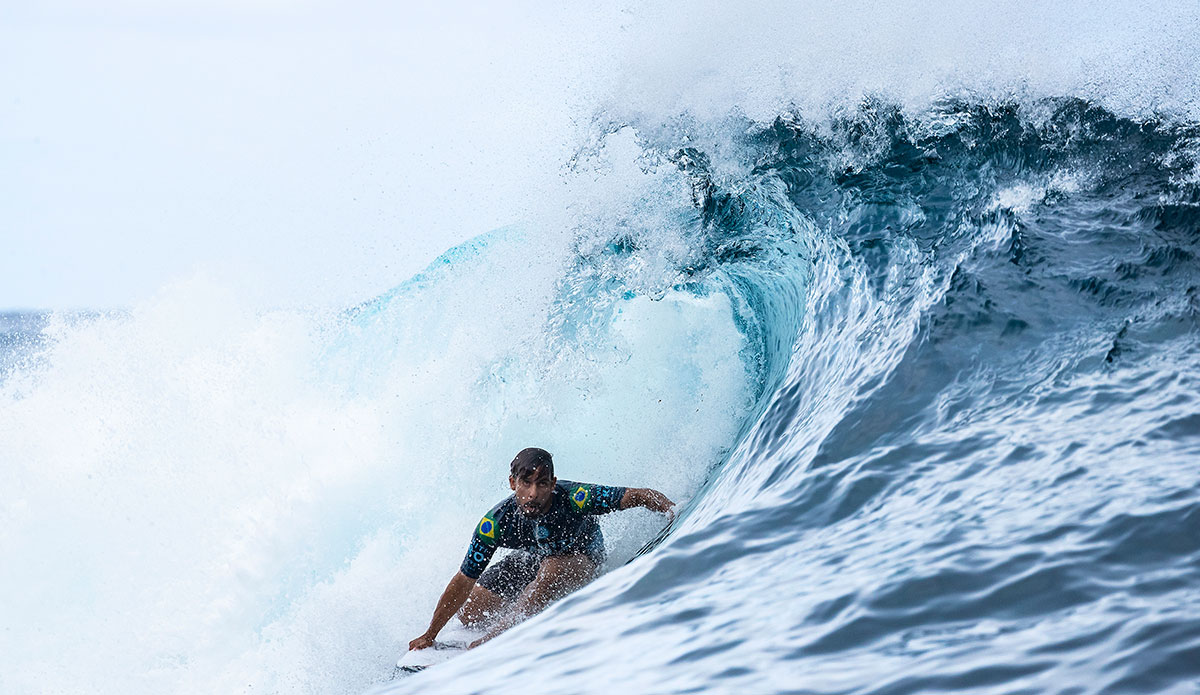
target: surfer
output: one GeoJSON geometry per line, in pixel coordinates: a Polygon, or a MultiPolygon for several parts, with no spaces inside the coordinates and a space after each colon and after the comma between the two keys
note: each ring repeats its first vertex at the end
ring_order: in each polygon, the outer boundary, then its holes
{"type": "Polygon", "coordinates": [[[571,482],[555,478],[552,454],[538,448],[527,448],[518,453],[511,463],[509,483],[514,493],[491,509],[478,524],[459,572],[452,578],[438,602],[427,631],[409,643],[410,651],[430,647],[443,627],[456,613],[465,626],[489,626],[488,632],[469,647],[477,646],[524,620],[594,578],[605,558],[604,542],[595,515],[639,506],[674,518],[673,503],[663,494],[650,488],[629,488],[571,482]],[[497,547],[516,549],[491,568],[486,568],[497,547]]]}

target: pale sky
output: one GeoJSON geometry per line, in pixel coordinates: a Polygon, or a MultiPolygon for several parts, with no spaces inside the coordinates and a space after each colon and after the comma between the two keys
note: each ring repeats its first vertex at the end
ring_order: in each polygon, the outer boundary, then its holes
{"type": "Polygon", "coordinates": [[[1164,112],[1200,118],[1200,5],[1193,0],[1068,0],[1064,2],[963,0],[668,2],[637,0],[585,3],[411,3],[317,0],[0,0],[0,308],[113,308],[138,304],[172,281],[200,273],[226,283],[255,305],[351,305],[394,286],[458,241],[519,220],[578,147],[596,115],[670,125],[680,112],[707,119],[732,112],[767,121],[785,111],[814,112],[881,94],[919,107],[950,93],[981,100],[1076,95],[1137,118],[1164,112]]]}
{"type": "Polygon", "coordinates": [[[469,3],[438,9],[416,4],[201,0],[76,2],[64,0],[28,8],[0,5],[0,308],[111,308],[137,304],[169,281],[200,271],[251,285],[264,304],[355,303],[396,284],[454,243],[519,219],[525,186],[561,164],[572,141],[571,111],[581,100],[569,92],[581,47],[566,40],[568,16],[549,16],[528,6],[469,3]]]}

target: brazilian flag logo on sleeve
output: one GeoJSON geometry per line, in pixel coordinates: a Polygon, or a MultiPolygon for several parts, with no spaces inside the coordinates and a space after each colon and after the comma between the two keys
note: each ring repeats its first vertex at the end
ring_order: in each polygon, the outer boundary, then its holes
{"type": "Polygon", "coordinates": [[[576,488],[571,497],[573,503],[581,510],[585,508],[589,500],[590,494],[590,490],[585,486],[581,485],[576,488]]]}
{"type": "Polygon", "coordinates": [[[495,541],[495,523],[490,515],[485,515],[481,520],[478,527],[478,534],[483,537],[495,541]]]}

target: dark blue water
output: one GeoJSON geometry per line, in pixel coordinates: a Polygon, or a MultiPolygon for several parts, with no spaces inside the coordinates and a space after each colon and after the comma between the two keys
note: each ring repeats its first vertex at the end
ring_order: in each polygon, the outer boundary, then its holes
{"type": "MultiPolygon", "coordinates": [[[[947,103],[917,117],[872,101],[826,124],[784,117],[721,144],[748,165],[739,176],[712,172],[704,148],[652,136],[643,142],[689,174],[705,253],[681,271],[681,287],[718,275],[734,297],[759,370],[757,406],[732,450],[665,542],[508,637],[394,687],[396,692],[554,692],[1023,693],[1200,693],[1200,193],[1197,162],[1200,127],[1172,122],[1126,120],[1080,100],[1063,99],[1028,105],[947,103]]],[[[626,234],[607,253],[630,253],[640,241],[626,234]]]]}
{"type": "Polygon", "coordinates": [[[1200,693],[1200,125],[1176,118],[1132,120],[1076,98],[1010,103],[944,102],[916,112],[873,99],[831,118],[602,123],[547,204],[563,217],[499,230],[456,248],[391,292],[343,312],[261,311],[203,283],[183,283],[120,315],[0,317],[0,589],[8,622],[0,635],[0,692],[354,693],[801,693],[873,695],[940,692],[1060,694],[1200,693]],[[552,450],[564,478],[660,488],[683,504],[679,521],[663,534],[654,515],[629,512],[603,517],[612,564],[600,579],[496,640],[405,681],[386,682],[398,653],[423,629],[479,515],[506,494],[506,463],[517,449],[537,445],[552,450]]]}

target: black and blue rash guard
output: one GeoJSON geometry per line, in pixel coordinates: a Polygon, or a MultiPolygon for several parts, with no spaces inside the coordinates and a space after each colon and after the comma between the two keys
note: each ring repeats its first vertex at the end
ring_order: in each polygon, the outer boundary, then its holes
{"type": "Polygon", "coordinates": [[[626,491],[625,487],[605,486],[559,480],[554,489],[549,510],[542,516],[530,518],[521,511],[514,496],[509,496],[486,513],[477,526],[461,568],[463,574],[473,579],[480,577],[498,547],[527,550],[542,555],[588,554],[599,565],[604,559],[603,539],[597,522],[592,516],[617,510],[626,491]]]}

